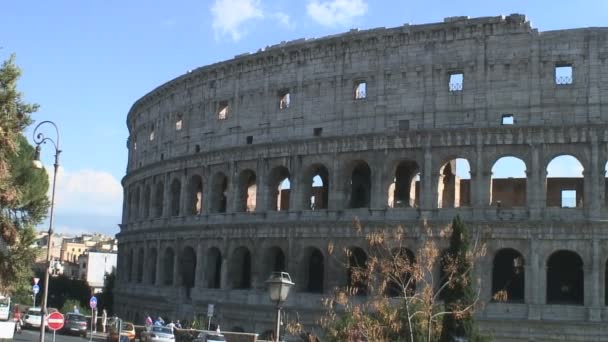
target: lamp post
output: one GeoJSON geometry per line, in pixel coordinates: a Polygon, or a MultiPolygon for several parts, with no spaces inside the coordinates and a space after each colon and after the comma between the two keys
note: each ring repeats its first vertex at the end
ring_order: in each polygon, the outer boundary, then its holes
{"type": "Polygon", "coordinates": [[[280,341],[281,306],[283,302],[285,302],[289,293],[290,289],[295,283],[292,282],[289,274],[285,272],[273,272],[270,277],[266,282],[268,285],[269,293],[271,301],[276,302],[277,312],[275,334],[276,342],[280,341]]]}
{"type": "Polygon", "coordinates": [[[59,156],[61,152],[59,148],[59,131],[57,125],[51,121],[41,121],[35,128],[33,134],[33,140],[36,145],[35,152],[35,157],[33,163],[34,167],[38,168],[42,168],[42,163],[40,160],[40,155],[41,145],[51,142],[55,149],[54,173],[53,175],[49,222],[47,246],[47,253],[45,269],[44,290],[41,301],[42,321],[40,327],[40,332],[39,341],[44,342],[45,336],[45,319],[47,315],[47,306],[48,292],[49,276],[51,257],[52,236],[53,232],[54,204],[56,183],[57,173],[59,165],[59,156]],[[39,128],[46,124],[51,125],[54,127],[56,134],[55,140],[46,136],[42,132],[38,132],[39,128]]]}

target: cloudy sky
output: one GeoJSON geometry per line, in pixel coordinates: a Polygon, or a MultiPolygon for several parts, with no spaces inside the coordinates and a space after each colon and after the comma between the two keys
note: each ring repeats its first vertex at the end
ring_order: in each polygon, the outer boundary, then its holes
{"type": "MultiPolygon", "coordinates": [[[[56,226],[58,231],[68,233],[92,231],[115,234],[121,219],[122,189],[120,182],[125,173],[127,152],[126,113],[136,100],[161,84],[195,68],[289,40],[327,36],[356,28],[363,29],[438,22],[449,16],[492,16],[523,12],[539,31],[592,26],[608,26],[608,0],[581,1],[463,0],[458,1],[318,0],[186,0],[182,1],[64,0],[47,1],[17,0],[3,2],[0,24],[0,59],[5,59],[13,52],[24,73],[19,86],[27,101],[41,104],[41,109],[34,117],[35,121],[51,120],[60,127],[61,167],[57,182],[56,226]]],[[[49,145],[43,152],[44,163],[52,168],[53,154],[49,145]]]]}

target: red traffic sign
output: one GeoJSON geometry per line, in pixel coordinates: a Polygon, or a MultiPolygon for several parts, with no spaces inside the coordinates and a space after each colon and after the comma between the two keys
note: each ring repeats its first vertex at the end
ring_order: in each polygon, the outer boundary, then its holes
{"type": "Polygon", "coordinates": [[[48,328],[55,331],[61,329],[64,325],[64,316],[59,312],[54,312],[49,315],[48,316],[48,321],[47,319],[48,324],[48,328]]]}

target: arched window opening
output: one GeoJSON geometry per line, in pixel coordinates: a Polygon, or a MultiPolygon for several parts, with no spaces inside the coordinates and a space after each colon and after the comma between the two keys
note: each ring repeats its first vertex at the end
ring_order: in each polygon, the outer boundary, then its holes
{"type": "Polygon", "coordinates": [[[181,188],[181,183],[178,179],[174,179],[171,184],[171,216],[179,216],[180,212],[180,208],[181,188]]]}
{"type": "Polygon", "coordinates": [[[221,278],[222,258],[221,253],[218,248],[213,247],[208,250],[206,259],[207,285],[208,288],[219,289],[221,286],[221,278]]]}
{"type": "Polygon", "coordinates": [[[127,260],[126,264],[127,266],[127,276],[128,282],[132,282],[133,277],[133,269],[134,257],[134,253],[133,249],[130,249],[127,260]]]}
{"type": "Polygon", "coordinates": [[[414,161],[407,160],[409,161],[403,161],[398,164],[393,181],[389,186],[388,201],[388,206],[391,208],[406,207],[419,207],[420,181],[419,165],[414,161]]]}
{"type": "Polygon", "coordinates": [[[291,183],[289,170],[286,168],[281,166],[275,168],[270,172],[269,183],[269,209],[278,211],[289,210],[290,204],[291,183]]]}
{"type": "Polygon", "coordinates": [[[144,267],[144,252],[143,248],[140,248],[138,252],[137,261],[137,283],[142,283],[143,281],[144,267]]]}
{"type": "Polygon", "coordinates": [[[511,156],[507,156],[499,159],[495,162],[492,168],[491,191],[491,206],[499,208],[522,207],[526,206],[527,199],[526,188],[527,184],[526,167],[525,163],[521,159],[511,156]]]}
{"type": "Polygon", "coordinates": [[[187,247],[183,250],[180,262],[180,266],[182,285],[186,290],[186,298],[191,299],[191,290],[195,285],[196,263],[196,253],[192,247],[187,247]]]}
{"type": "Polygon", "coordinates": [[[270,276],[272,272],[285,272],[285,256],[281,248],[274,246],[276,247],[271,247],[266,250],[264,254],[264,263],[263,261],[264,268],[264,272],[261,277],[266,277],[270,276]]]}
{"type": "Polygon", "coordinates": [[[153,207],[154,209],[154,217],[157,218],[161,217],[163,213],[164,191],[164,183],[161,181],[156,184],[153,207]]]}
{"type": "Polygon", "coordinates": [[[188,208],[189,214],[194,215],[200,215],[202,212],[202,200],[203,186],[202,177],[198,175],[195,175],[190,178],[189,187],[188,185],[189,191],[188,198],[189,196],[188,208]]]}
{"type": "Polygon", "coordinates": [[[220,172],[215,175],[213,179],[212,188],[212,202],[211,211],[214,213],[225,213],[227,209],[227,199],[228,179],[224,174],[220,172]]]}
{"type": "Polygon", "coordinates": [[[354,168],[351,175],[350,207],[351,208],[365,208],[370,206],[371,200],[371,171],[367,163],[363,162],[359,162],[354,168]]]}
{"type": "Polygon", "coordinates": [[[385,292],[388,297],[404,297],[407,293],[408,297],[414,294],[416,287],[416,283],[412,276],[415,270],[416,264],[415,254],[410,250],[406,248],[398,248],[391,251],[391,256],[390,265],[388,265],[389,273],[392,279],[386,279],[387,283],[385,292]]]}
{"type": "Polygon", "coordinates": [[[175,256],[174,252],[172,248],[167,248],[164,255],[163,262],[163,267],[162,271],[163,279],[163,285],[172,285],[173,283],[173,276],[174,260],[175,256]]]}
{"type": "Polygon", "coordinates": [[[363,296],[367,294],[367,283],[368,279],[367,274],[367,255],[360,247],[352,247],[348,249],[347,255],[348,257],[347,282],[347,286],[352,289],[352,293],[359,296],[363,296]]]}
{"type": "Polygon", "coordinates": [[[547,166],[546,193],[546,207],[581,208],[584,206],[584,186],[583,167],[577,158],[570,155],[563,155],[553,158],[547,166]]]}
{"type": "Polygon", "coordinates": [[[140,209],[141,211],[140,202],[140,189],[141,188],[137,187],[134,192],[133,201],[134,199],[133,205],[133,209],[132,207],[133,213],[133,218],[135,219],[139,219],[140,217],[140,209]]]}
{"type": "Polygon", "coordinates": [[[448,161],[440,168],[438,184],[438,208],[451,208],[466,207],[470,206],[470,167],[468,162],[466,159],[459,158],[448,161]]]}
{"type": "Polygon", "coordinates": [[[304,282],[302,282],[303,287],[302,288],[303,292],[318,293],[323,293],[324,289],[324,257],[320,250],[314,247],[310,247],[305,250],[303,266],[304,282]]]}
{"type": "Polygon", "coordinates": [[[256,173],[251,170],[245,170],[240,173],[239,179],[239,206],[236,210],[243,212],[254,212],[256,209],[257,185],[256,173]]]}
{"type": "Polygon", "coordinates": [[[245,247],[239,247],[233,252],[230,263],[229,276],[231,288],[236,289],[251,289],[251,255],[249,250],[245,247]]]}
{"type": "Polygon", "coordinates": [[[150,217],[151,194],[151,189],[150,185],[146,185],[144,190],[143,199],[143,218],[145,219],[149,219],[150,217]]]}
{"type": "Polygon", "coordinates": [[[513,249],[508,248],[506,249],[501,249],[494,257],[492,273],[492,296],[493,300],[503,302],[524,302],[525,279],[524,266],[524,260],[521,254],[517,251],[513,249]]]}
{"type": "Polygon", "coordinates": [[[322,165],[313,165],[306,174],[305,177],[307,185],[304,194],[305,209],[315,210],[326,209],[328,208],[329,180],[329,171],[322,165]]]}
{"type": "Polygon", "coordinates": [[[547,263],[547,304],[566,304],[583,305],[584,301],[584,279],[583,262],[577,253],[570,251],[557,251],[550,256],[547,263]]]}
{"type": "Polygon", "coordinates": [[[148,277],[148,283],[152,285],[156,285],[156,272],[157,256],[157,252],[156,248],[151,248],[149,251],[149,257],[146,262],[147,262],[147,268],[146,266],[148,277]]]}
{"type": "Polygon", "coordinates": [[[608,307],[608,260],[605,265],[605,276],[604,280],[605,288],[605,305],[607,305],[608,307]]]}

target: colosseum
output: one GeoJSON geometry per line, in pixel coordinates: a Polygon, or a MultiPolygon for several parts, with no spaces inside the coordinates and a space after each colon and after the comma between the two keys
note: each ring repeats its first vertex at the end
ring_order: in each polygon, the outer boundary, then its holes
{"type": "MultiPolygon", "coordinates": [[[[321,38],[285,42],[193,70],[162,85],[136,101],[127,115],[129,157],[126,171],[115,300],[117,314],[142,324],[144,313],[175,318],[206,317],[208,303],[216,305],[213,320],[227,330],[263,333],[273,328],[276,307],[269,300],[265,282],[272,271],[288,271],[296,284],[284,307],[306,325],[311,326],[323,311],[320,301],[349,280],[347,270],[327,252],[328,241],[353,250],[364,259],[366,242],[352,228],[355,217],[368,229],[401,224],[407,227],[446,225],[458,214],[468,225],[489,227],[486,256],[477,263],[476,275],[481,279],[481,299],[486,303],[477,316],[482,328],[500,341],[608,341],[605,323],[608,318],[608,184],[605,171],[608,155],[608,28],[585,28],[540,32],[522,14],[492,17],[450,17],[439,23],[358,30],[321,38]],[[493,294],[503,288],[508,292],[508,301],[495,302],[493,294]],[[575,174],[563,176],[567,168],[575,174]]],[[[423,237],[411,236],[412,252],[423,237]]]]}

